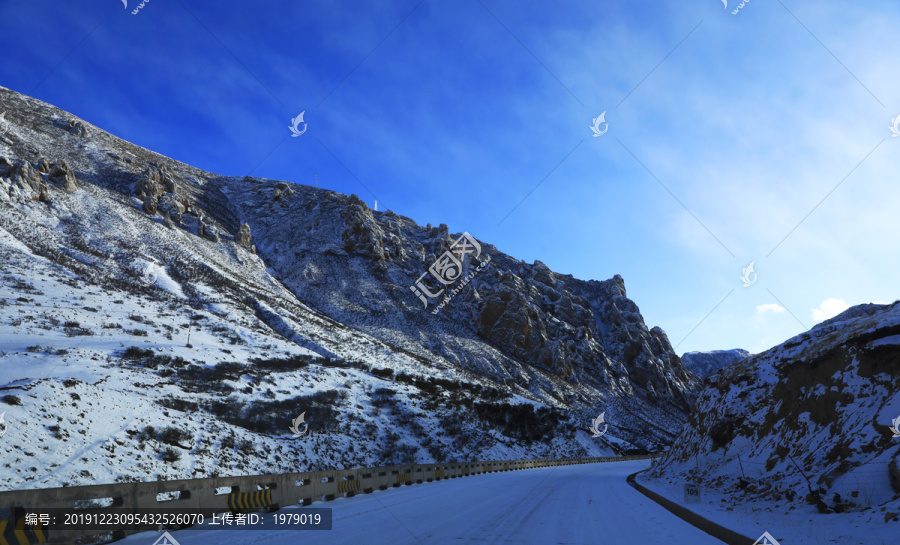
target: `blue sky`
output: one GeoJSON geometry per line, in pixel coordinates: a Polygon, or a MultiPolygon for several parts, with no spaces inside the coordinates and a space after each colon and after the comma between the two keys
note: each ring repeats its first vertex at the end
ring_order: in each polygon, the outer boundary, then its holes
{"type": "Polygon", "coordinates": [[[425,224],[447,223],[452,233],[466,231],[525,262],[542,261],[555,271],[586,279],[605,279],[620,273],[649,325],[665,329],[677,352],[741,347],[756,353],[799,333],[850,304],[896,301],[900,275],[900,142],[888,128],[899,111],[900,5],[891,0],[865,2],[752,0],[739,9],[736,0],[648,1],[592,1],[410,0],[370,3],[322,0],[265,2],[149,0],[135,16],[136,0],[49,1],[1,2],[0,85],[47,101],[129,141],[209,171],[229,175],[251,175],[313,185],[351,194],[425,224]],[[308,131],[293,139],[287,126],[303,110],[308,131]],[[605,110],[606,133],[593,138],[592,120],[605,110]],[[750,287],[739,278],[753,260],[750,287]]]}

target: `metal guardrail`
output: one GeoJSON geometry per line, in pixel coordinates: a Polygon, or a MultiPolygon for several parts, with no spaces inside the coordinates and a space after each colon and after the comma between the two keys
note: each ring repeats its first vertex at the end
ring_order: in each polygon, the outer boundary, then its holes
{"type": "MultiPolygon", "coordinates": [[[[307,505],[317,501],[327,501],[395,487],[489,473],[569,465],[651,459],[651,455],[534,460],[490,461],[420,464],[271,475],[237,476],[149,482],[123,483],[0,492],[0,513],[16,513],[4,517],[10,522],[6,525],[13,529],[29,509],[75,509],[91,502],[102,502],[118,509],[128,509],[135,513],[143,513],[151,510],[206,509],[221,513],[253,509],[277,509],[284,506],[307,505]]],[[[19,543],[73,543],[78,539],[101,533],[95,530],[59,530],[36,532],[27,530],[16,537],[19,543]]],[[[119,539],[133,533],[159,529],[154,526],[132,527],[113,531],[113,539],[119,539]]],[[[87,508],[83,512],[102,513],[102,508],[87,508]]]]}

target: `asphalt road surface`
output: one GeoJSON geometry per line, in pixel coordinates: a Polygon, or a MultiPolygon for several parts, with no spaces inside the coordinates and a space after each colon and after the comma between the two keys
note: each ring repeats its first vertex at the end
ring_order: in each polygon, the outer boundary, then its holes
{"type": "MultiPolygon", "coordinates": [[[[391,489],[325,503],[314,503],[309,507],[331,507],[334,529],[325,531],[293,530],[221,530],[203,526],[170,533],[179,545],[292,545],[300,543],[307,545],[363,544],[367,545],[482,544],[551,545],[650,545],[659,544],[722,545],[720,541],[684,522],[644,496],[626,483],[626,475],[649,466],[647,460],[544,468],[480,475],[391,489]]],[[[144,533],[128,537],[123,543],[151,545],[159,539],[160,533],[144,533]]],[[[292,507],[278,513],[292,513],[292,507]]]]}

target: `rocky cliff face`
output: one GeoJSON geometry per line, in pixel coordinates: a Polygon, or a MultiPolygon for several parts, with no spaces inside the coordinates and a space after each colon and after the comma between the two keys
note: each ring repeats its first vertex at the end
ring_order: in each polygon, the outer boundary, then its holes
{"type": "Polygon", "coordinates": [[[748,351],[741,349],[733,349],[729,350],[723,350],[700,352],[687,352],[681,356],[682,363],[688,371],[703,379],[713,374],[726,367],[742,360],[751,355],[748,351]]]}
{"type": "Polygon", "coordinates": [[[881,524],[900,515],[900,436],[893,433],[890,426],[900,424],[900,301],[889,305],[859,305],[763,353],[753,355],[714,374],[700,394],[687,426],[663,460],[651,473],[651,477],[672,483],[694,482],[731,496],[729,507],[763,500],[767,509],[817,510],[823,513],[856,511],[881,524]]]}
{"type": "MultiPolygon", "coordinates": [[[[29,272],[45,266],[62,267],[80,289],[104,290],[112,308],[140,298],[146,307],[165,304],[187,321],[180,326],[192,332],[198,315],[221,321],[219,336],[176,346],[177,329],[157,329],[162,338],[132,339],[124,332],[114,344],[99,343],[108,324],[88,310],[76,332],[97,321],[88,361],[117,361],[128,342],[174,352],[193,365],[211,365],[228,353],[241,365],[276,346],[321,358],[327,375],[328,361],[359,370],[358,383],[347,380],[346,388],[367,400],[389,370],[427,399],[433,426],[470,437],[446,452],[514,456],[547,455],[544,449],[496,451],[496,435],[475,423],[496,413],[477,405],[507,399],[514,412],[529,405],[553,411],[553,452],[571,455],[657,448],[674,438],[673,426],[646,426],[647,421],[684,422],[698,381],[682,365],[661,328],[648,328],[619,275],[604,281],[585,281],[553,272],[541,262],[527,264],[502,253],[486,241],[450,232],[448,225],[424,226],[391,211],[374,211],[354,195],[258,178],[221,176],[174,161],[124,141],[63,111],[0,87],[0,111],[6,111],[6,131],[0,138],[0,235],[11,264],[16,259],[26,286],[29,272]],[[467,385],[475,396],[446,419],[431,396],[450,396],[425,380],[467,385]],[[585,441],[589,421],[605,410],[611,431],[601,441],[585,441]],[[236,347],[218,346],[222,338],[257,347],[240,358],[236,347]],[[433,299],[415,294],[420,288],[443,295],[433,299]]],[[[71,298],[46,293],[15,304],[78,306],[71,298]]],[[[36,332],[7,315],[6,333],[23,340],[36,332]]],[[[347,464],[372,463],[376,440],[347,464]]],[[[436,449],[433,436],[419,435],[417,450],[426,460],[425,443],[436,449]]],[[[265,393],[281,403],[286,390],[265,393]]],[[[249,385],[246,396],[262,395],[249,385]]],[[[23,378],[6,374],[0,378],[9,381],[23,378]]],[[[365,411],[365,403],[346,410],[365,411]]]]}
{"type": "MultiPolygon", "coordinates": [[[[500,380],[513,380],[525,388],[540,375],[571,386],[582,384],[621,397],[638,397],[685,410],[697,379],[685,371],[663,330],[646,326],[636,304],[627,298],[623,279],[619,275],[607,281],[584,281],[555,273],[539,261],[529,265],[503,254],[482,240],[479,263],[489,262],[449,303],[434,314],[441,298],[429,299],[426,306],[410,289],[435,261],[452,247],[463,233],[451,234],[447,225],[421,227],[412,220],[389,211],[375,212],[353,195],[348,197],[297,185],[295,194],[285,200],[275,182],[240,179],[221,180],[223,191],[232,202],[242,199],[238,214],[252,225],[259,252],[278,274],[279,278],[305,301],[329,314],[375,335],[389,321],[392,335],[413,350],[425,347],[467,369],[500,380]],[[347,312],[352,307],[366,312],[347,312]]],[[[442,286],[434,281],[427,289],[436,294],[442,286]]]]}

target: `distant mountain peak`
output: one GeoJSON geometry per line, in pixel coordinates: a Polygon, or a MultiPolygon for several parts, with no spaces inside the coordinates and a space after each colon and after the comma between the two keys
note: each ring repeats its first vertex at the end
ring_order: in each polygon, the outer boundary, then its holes
{"type": "Polygon", "coordinates": [[[685,368],[702,379],[711,375],[726,367],[744,359],[750,355],[748,351],[741,349],[732,349],[730,350],[696,351],[684,353],[681,357],[681,361],[685,368]]]}

